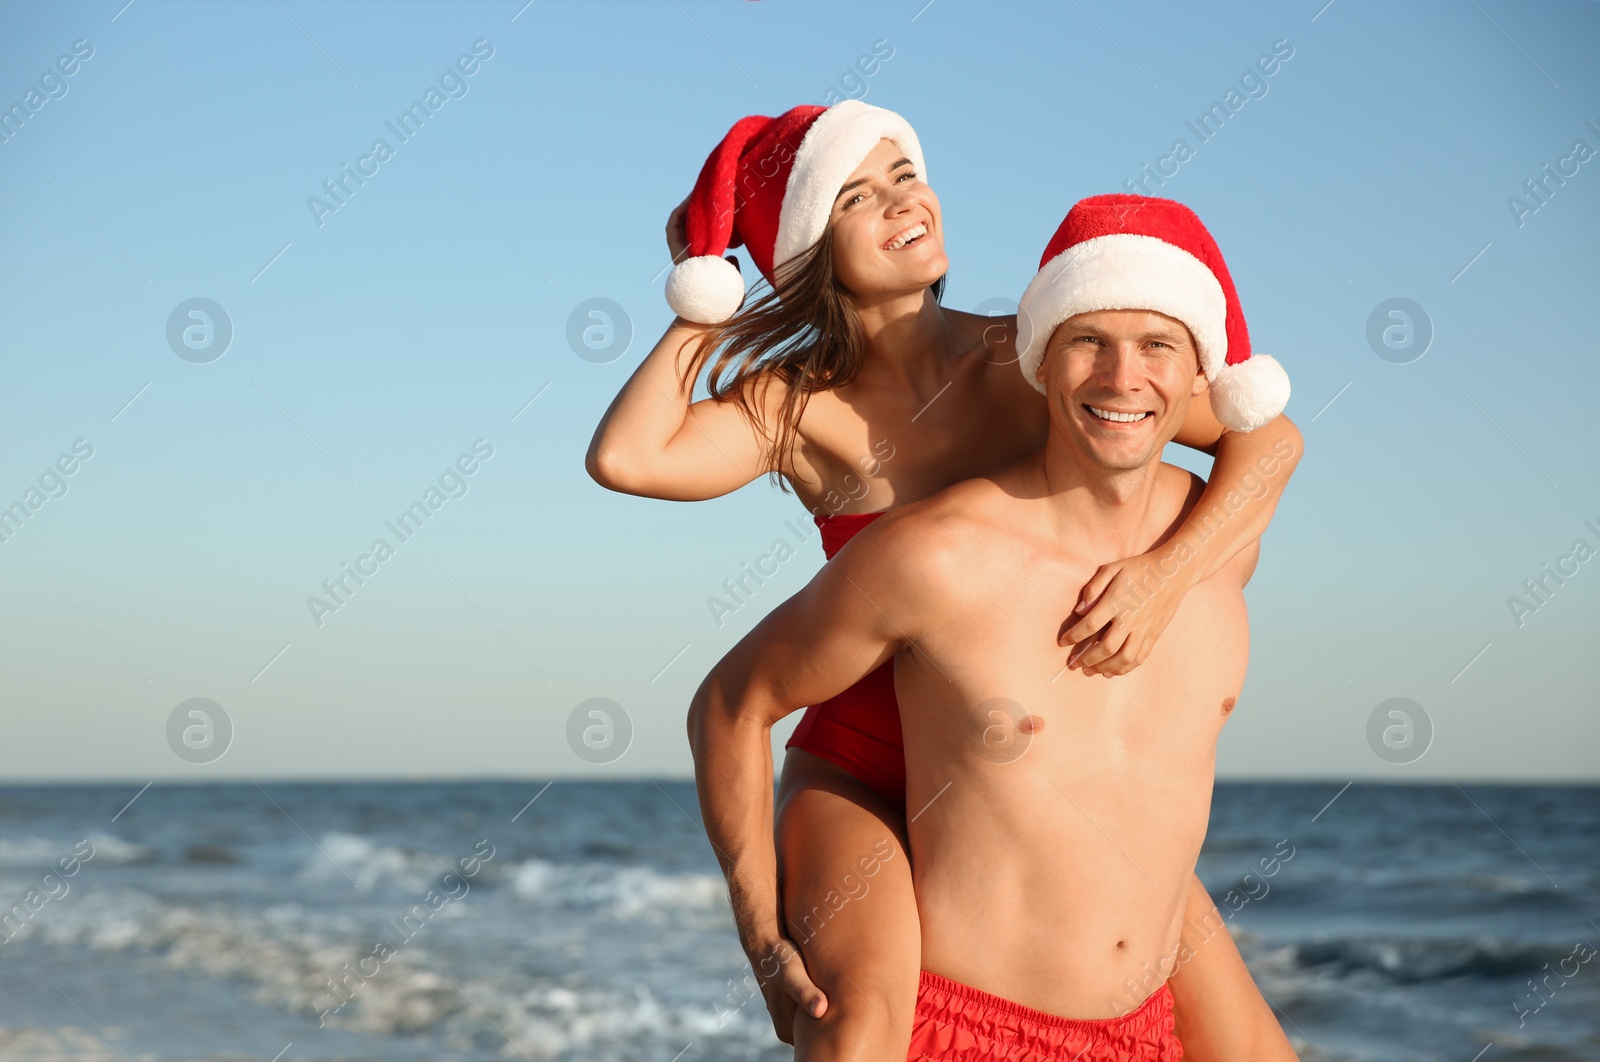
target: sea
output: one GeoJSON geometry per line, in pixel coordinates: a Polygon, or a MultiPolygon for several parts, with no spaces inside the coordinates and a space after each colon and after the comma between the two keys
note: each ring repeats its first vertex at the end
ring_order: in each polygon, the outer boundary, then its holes
{"type": "MultiPolygon", "coordinates": [[[[701,828],[693,786],[685,781],[584,782],[557,781],[0,786],[0,1059],[96,1062],[383,1060],[694,1062],[785,1059],[735,938],[723,883],[701,828]]],[[[1218,783],[1200,870],[1260,987],[1304,1060],[1597,1061],[1600,1045],[1600,787],[1352,784],[1218,783]]]]}

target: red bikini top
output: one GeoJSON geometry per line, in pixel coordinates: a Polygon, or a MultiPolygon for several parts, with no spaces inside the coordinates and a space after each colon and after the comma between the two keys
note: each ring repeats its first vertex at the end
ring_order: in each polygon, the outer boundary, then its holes
{"type": "Polygon", "coordinates": [[[825,516],[814,516],[814,521],[821,532],[822,544],[826,558],[832,559],[846,543],[862,529],[885,512],[880,511],[871,513],[842,513],[825,516]]]}

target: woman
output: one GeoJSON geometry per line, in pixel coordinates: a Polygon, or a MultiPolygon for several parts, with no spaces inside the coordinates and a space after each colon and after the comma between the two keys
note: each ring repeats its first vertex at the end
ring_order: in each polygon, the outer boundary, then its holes
{"type": "MultiPolygon", "coordinates": [[[[924,180],[920,146],[908,124],[890,112],[849,101],[738,122],[707,161],[693,194],[668,220],[668,243],[679,263],[668,283],[668,299],[680,315],[626,384],[598,427],[586,461],[592,477],[610,489],[666,499],[695,500],[725,495],[767,472],[781,478],[814,515],[829,556],[876,515],[1041,449],[1047,428],[1046,405],[1016,366],[1015,322],[951,311],[938,304],[947,263],[939,202],[924,180]],[[741,242],[774,290],[739,310],[744,285],[721,255],[741,242]],[[712,353],[708,400],[692,401],[693,384],[712,353]]],[[[736,923],[780,1037],[806,1059],[905,1058],[918,978],[920,933],[905,842],[904,768],[891,668],[888,664],[841,697],[808,709],[785,754],[774,839],[771,766],[763,728],[711,733],[691,719],[691,742],[740,743],[749,771],[700,789],[706,828],[730,885],[736,923]],[[841,882],[859,878],[868,855],[876,868],[859,902],[837,903],[841,882]],[[830,912],[825,928],[802,928],[818,909],[830,912]]],[[[1063,587],[1062,645],[1075,645],[1069,665],[1111,678],[1144,661],[1187,591],[1263,531],[1300,453],[1300,433],[1282,416],[1249,433],[1225,430],[1204,403],[1195,403],[1177,441],[1216,456],[1213,474],[1195,513],[1208,512],[1235,488],[1258,482],[1258,459],[1279,469],[1217,528],[1204,532],[1192,521],[1151,553],[1106,565],[1083,588],[1063,587]],[[1182,555],[1188,557],[1151,592],[1148,572],[1182,555]],[[1137,609],[1118,609],[1143,577],[1137,609]]],[[[1187,959],[1172,980],[1180,1035],[1192,1059],[1294,1058],[1225,931],[1207,937],[1195,927],[1213,908],[1197,878],[1192,881],[1184,940],[1187,959]]]]}

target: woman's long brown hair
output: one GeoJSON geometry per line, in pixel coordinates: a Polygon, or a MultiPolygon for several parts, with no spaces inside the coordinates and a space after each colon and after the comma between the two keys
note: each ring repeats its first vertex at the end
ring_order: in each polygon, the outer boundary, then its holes
{"type": "MultiPolygon", "coordinates": [[[[831,225],[816,244],[779,269],[779,279],[749,300],[732,318],[709,329],[684,367],[683,382],[693,380],[708,360],[707,391],[714,400],[738,402],[741,412],[768,437],[767,459],[771,476],[786,492],[790,488],[780,472],[797,441],[797,426],[811,394],[849,384],[859,374],[865,354],[860,320],[848,293],[835,277],[831,225]],[[788,385],[775,424],[767,424],[751,396],[756,389],[746,385],[764,377],[780,379],[788,385]]],[[[943,276],[932,286],[936,300],[943,295],[943,276]]]]}

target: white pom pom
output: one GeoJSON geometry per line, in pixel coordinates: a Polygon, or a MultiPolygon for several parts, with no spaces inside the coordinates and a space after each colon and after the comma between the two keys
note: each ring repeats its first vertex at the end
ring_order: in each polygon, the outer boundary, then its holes
{"type": "Polygon", "coordinates": [[[677,315],[687,320],[704,324],[717,324],[729,318],[738,310],[744,299],[745,285],[739,270],[719,255],[691,257],[677,264],[670,273],[666,285],[666,295],[669,305],[677,315]]]}
{"type": "Polygon", "coordinates": [[[1225,427],[1238,431],[1249,432],[1266,424],[1282,412],[1290,395],[1290,383],[1286,372],[1277,360],[1264,354],[1252,354],[1248,359],[1237,364],[1224,366],[1210,382],[1210,399],[1214,414],[1225,427]]]}

